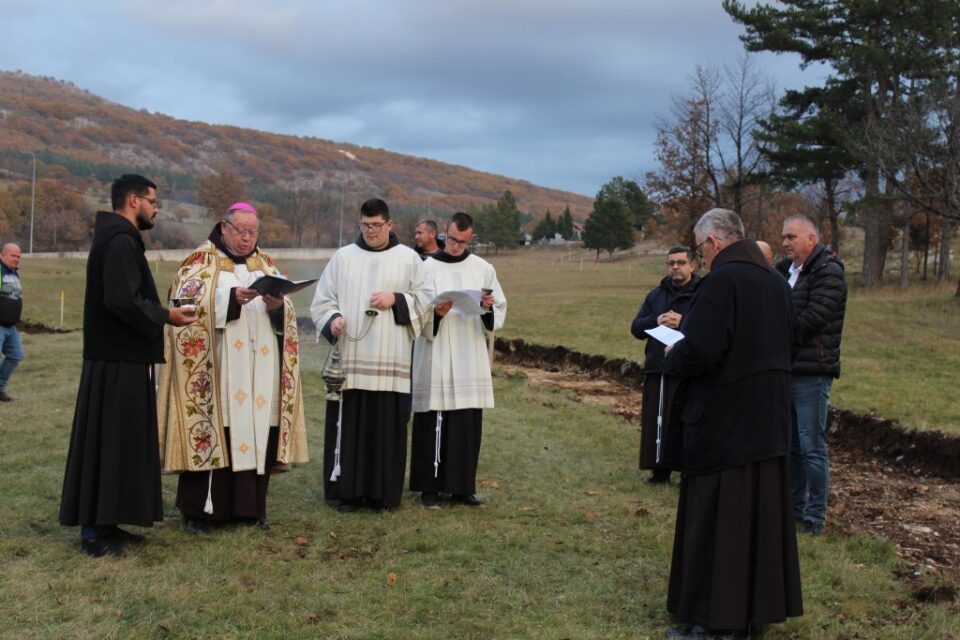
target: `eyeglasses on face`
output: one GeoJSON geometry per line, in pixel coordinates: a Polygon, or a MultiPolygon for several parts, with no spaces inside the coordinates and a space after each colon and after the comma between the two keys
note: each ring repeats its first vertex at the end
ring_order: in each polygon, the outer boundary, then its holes
{"type": "Polygon", "coordinates": [[[698,260],[702,263],[703,259],[703,250],[700,248],[710,240],[709,234],[704,240],[696,245],[694,249],[695,254],[698,260]]]}
{"type": "Polygon", "coordinates": [[[259,230],[245,230],[241,229],[232,223],[228,220],[224,219],[223,222],[230,227],[242,238],[254,238],[258,236],[259,230]]]}
{"type": "Polygon", "coordinates": [[[679,259],[677,260],[667,260],[665,264],[669,267],[680,266],[680,267],[685,266],[690,262],[685,259],[679,259]]]}
{"type": "Polygon", "coordinates": [[[146,200],[149,204],[159,210],[162,208],[162,204],[161,200],[156,197],[152,198],[137,194],[133,194],[139,199],[146,200]]]}
{"type": "Polygon", "coordinates": [[[469,240],[462,240],[449,235],[447,235],[445,240],[447,243],[451,243],[456,246],[465,246],[469,244],[469,240]]]}
{"type": "Polygon", "coordinates": [[[387,224],[387,221],[382,221],[380,222],[370,223],[364,222],[360,222],[358,226],[362,230],[369,231],[379,231],[383,226],[387,224]]]}

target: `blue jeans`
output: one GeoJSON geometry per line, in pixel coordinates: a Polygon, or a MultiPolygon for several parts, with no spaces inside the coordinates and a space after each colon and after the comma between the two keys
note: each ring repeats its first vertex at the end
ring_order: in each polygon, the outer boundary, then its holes
{"type": "Polygon", "coordinates": [[[791,489],[794,514],[797,522],[804,521],[822,526],[825,520],[830,480],[829,457],[826,439],[827,410],[832,377],[820,375],[793,375],[791,381],[792,413],[793,421],[790,466],[791,489]]]}
{"type": "Polygon", "coordinates": [[[19,363],[24,357],[23,350],[19,334],[15,326],[11,327],[6,327],[0,326],[0,352],[4,357],[2,363],[0,363],[0,391],[4,391],[7,383],[13,371],[19,363]]]}

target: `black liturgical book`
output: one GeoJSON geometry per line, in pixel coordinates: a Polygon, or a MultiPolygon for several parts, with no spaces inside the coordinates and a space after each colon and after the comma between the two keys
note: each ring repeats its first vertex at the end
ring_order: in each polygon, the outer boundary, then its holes
{"type": "Polygon", "coordinates": [[[300,290],[317,282],[318,279],[304,280],[296,281],[270,275],[266,275],[261,277],[251,284],[250,288],[257,290],[262,295],[270,295],[276,297],[291,294],[300,290]]]}

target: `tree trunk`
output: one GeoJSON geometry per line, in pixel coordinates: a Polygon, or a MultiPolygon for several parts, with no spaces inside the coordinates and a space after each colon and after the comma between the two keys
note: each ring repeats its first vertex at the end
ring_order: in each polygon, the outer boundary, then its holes
{"type": "Polygon", "coordinates": [[[836,184],[834,180],[830,179],[825,181],[827,212],[830,223],[831,235],[831,248],[835,253],[840,254],[841,241],[838,214],[836,206],[836,184]]]}
{"type": "Polygon", "coordinates": [[[925,214],[925,232],[924,241],[923,258],[922,275],[921,279],[925,281],[927,280],[930,243],[930,214],[928,210],[925,214]]]}
{"type": "Polygon", "coordinates": [[[910,216],[905,215],[902,231],[901,245],[900,288],[906,288],[909,284],[909,230],[910,216]]]}
{"type": "Polygon", "coordinates": [[[861,285],[865,287],[875,286],[882,281],[882,267],[878,257],[880,253],[880,244],[881,226],[880,222],[881,214],[879,210],[878,201],[877,176],[873,175],[864,175],[864,182],[866,189],[865,207],[873,208],[873,211],[865,211],[863,216],[864,232],[864,248],[861,281],[861,285]]]}
{"type": "Polygon", "coordinates": [[[940,235],[939,262],[935,280],[939,284],[948,281],[950,277],[950,244],[952,233],[952,221],[942,216],[940,226],[940,235]]]}

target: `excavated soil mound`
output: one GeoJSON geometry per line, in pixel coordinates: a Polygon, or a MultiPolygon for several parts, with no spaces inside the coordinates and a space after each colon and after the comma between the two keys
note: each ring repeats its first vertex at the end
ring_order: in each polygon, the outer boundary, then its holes
{"type": "Polygon", "coordinates": [[[64,329],[56,327],[52,327],[43,323],[35,322],[19,321],[17,325],[18,330],[24,333],[31,334],[55,334],[70,333],[76,331],[73,329],[64,329]]]}
{"type": "MultiPolygon", "coordinates": [[[[960,439],[936,432],[916,432],[872,414],[862,414],[831,408],[828,437],[831,445],[831,484],[827,532],[842,535],[860,532],[895,543],[901,561],[896,573],[917,585],[914,596],[918,602],[956,601],[960,572],[960,439]],[[931,577],[940,582],[936,587],[923,585],[931,577]]],[[[603,406],[639,427],[643,376],[639,363],[588,355],[559,346],[546,347],[513,340],[496,339],[497,363],[503,368],[522,368],[531,383],[568,389],[583,402],[603,406]]]]}

